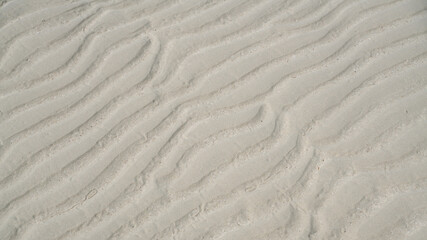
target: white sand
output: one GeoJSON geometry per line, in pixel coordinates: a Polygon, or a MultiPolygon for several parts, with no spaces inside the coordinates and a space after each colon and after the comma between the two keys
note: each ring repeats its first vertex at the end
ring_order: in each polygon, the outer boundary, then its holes
{"type": "Polygon", "coordinates": [[[92,0],[1,0],[0,12],[0,239],[28,240],[75,239],[183,239],[291,239],[427,239],[427,0],[92,0]]]}

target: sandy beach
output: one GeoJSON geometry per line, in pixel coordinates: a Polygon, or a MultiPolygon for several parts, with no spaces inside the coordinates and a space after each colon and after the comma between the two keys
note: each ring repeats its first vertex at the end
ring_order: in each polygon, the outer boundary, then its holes
{"type": "Polygon", "coordinates": [[[230,240],[330,240],[427,239],[427,0],[0,0],[0,240],[209,240],[213,239],[230,240]]]}

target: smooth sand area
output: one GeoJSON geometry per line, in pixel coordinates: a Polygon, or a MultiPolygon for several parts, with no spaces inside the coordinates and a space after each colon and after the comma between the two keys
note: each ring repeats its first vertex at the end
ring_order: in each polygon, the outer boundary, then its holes
{"type": "Polygon", "coordinates": [[[195,239],[248,240],[332,240],[427,239],[427,0],[0,0],[0,240],[118,240],[191,240],[195,239]]]}

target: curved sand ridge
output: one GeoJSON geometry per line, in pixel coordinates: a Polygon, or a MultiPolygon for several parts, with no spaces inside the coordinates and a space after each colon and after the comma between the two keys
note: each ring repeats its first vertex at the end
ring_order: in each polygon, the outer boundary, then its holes
{"type": "Polygon", "coordinates": [[[217,0],[102,0],[51,1],[7,0],[0,4],[0,239],[424,239],[427,233],[427,3],[423,0],[217,0]]]}

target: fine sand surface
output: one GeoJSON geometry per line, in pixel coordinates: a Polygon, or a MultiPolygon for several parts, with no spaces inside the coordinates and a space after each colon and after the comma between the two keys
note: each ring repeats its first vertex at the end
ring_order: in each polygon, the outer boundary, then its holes
{"type": "Polygon", "coordinates": [[[427,0],[1,0],[0,5],[0,240],[137,239],[190,240],[197,239],[249,240],[348,239],[372,240],[383,239],[427,240],[427,0]]]}

